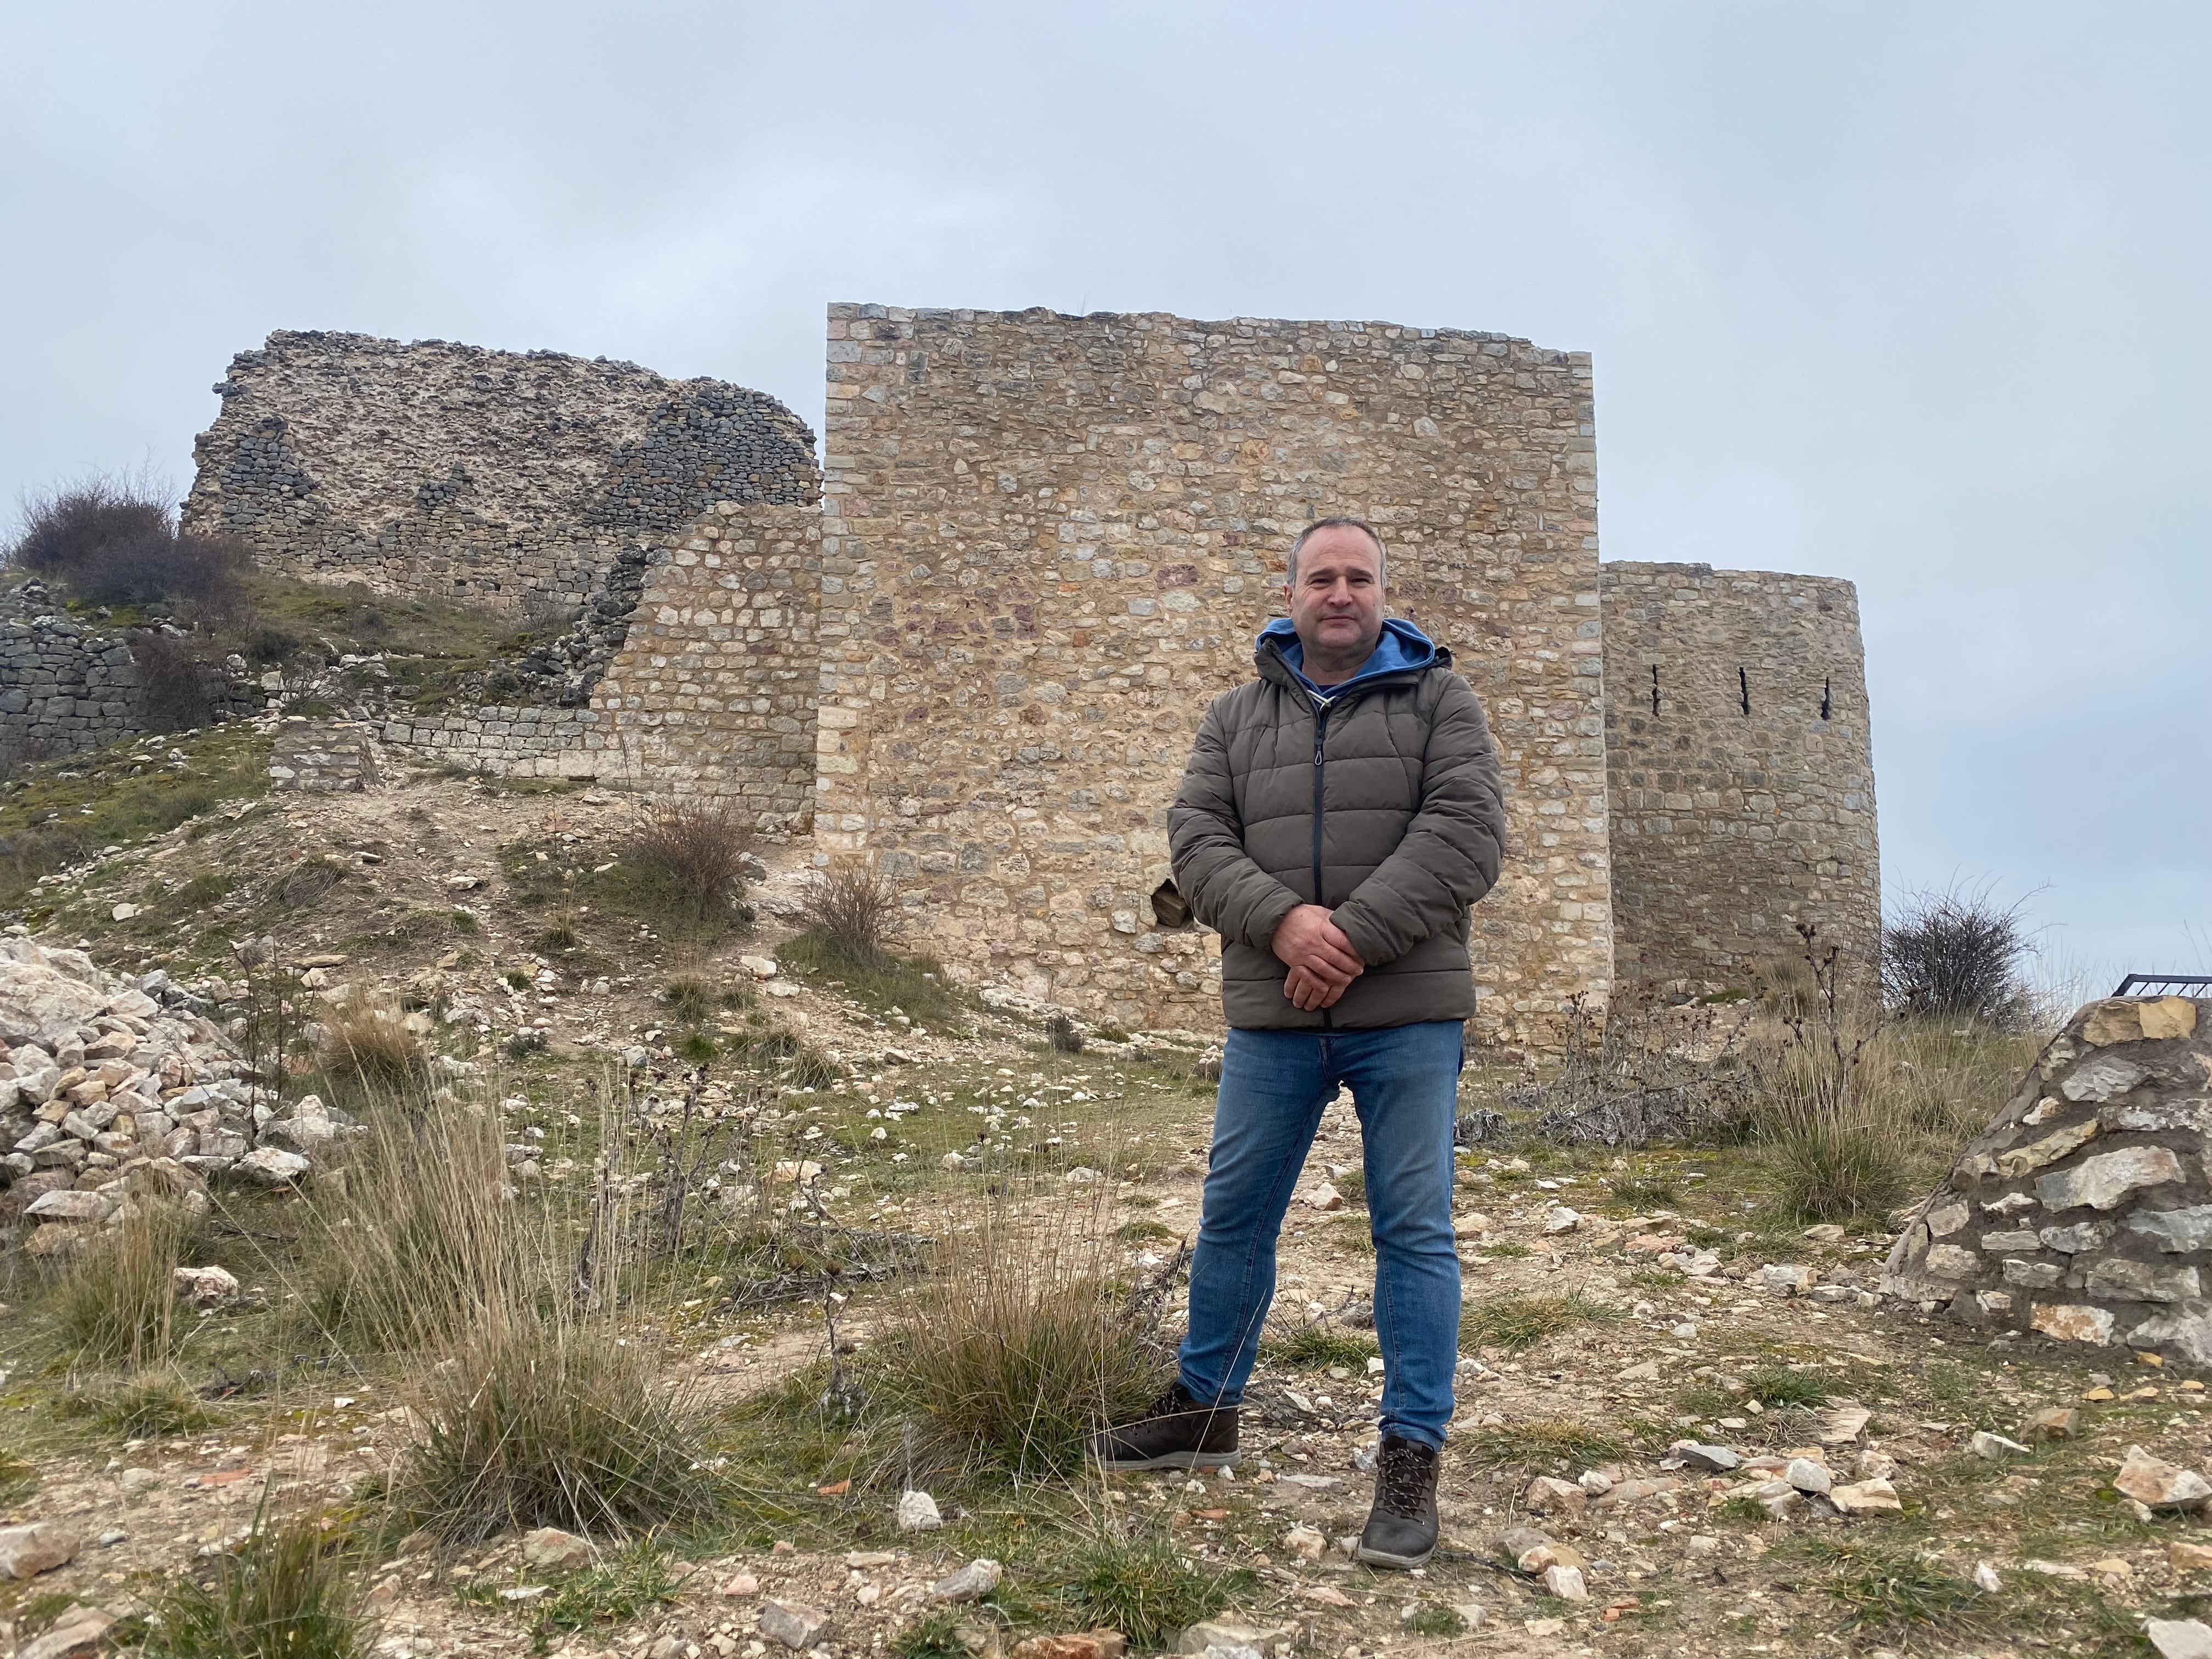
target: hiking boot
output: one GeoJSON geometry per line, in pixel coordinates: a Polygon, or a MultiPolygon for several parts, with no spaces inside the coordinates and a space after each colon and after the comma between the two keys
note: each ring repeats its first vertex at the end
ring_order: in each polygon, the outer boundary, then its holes
{"type": "Polygon", "coordinates": [[[1427,1563],[1437,1547],[1439,1526],[1436,1498],[1439,1464],[1438,1450],[1424,1443],[1393,1436],[1382,1440],[1377,1458],[1375,1499],[1358,1545],[1358,1559],[1373,1567],[1406,1570],[1427,1563]]]}
{"type": "Polygon", "coordinates": [[[1139,1470],[1166,1468],[1210,1468],[1232,1467],[1237,1462],[1238,1412],[1236,1407],[1206,1407],[1187,1392],[1179,1382],[1152,1404],[1137,1421],[1092,1435],[1089,1443],[1089,1455],[1106,1469],[1139,1470]]]}

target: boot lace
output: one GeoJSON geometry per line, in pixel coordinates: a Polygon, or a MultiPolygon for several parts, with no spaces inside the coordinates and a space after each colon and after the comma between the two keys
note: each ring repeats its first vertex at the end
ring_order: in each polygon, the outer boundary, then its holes
{"type": "Polygon", "coordinates": [[[1435,1455],[1431,1449],[1418,1443],[1395,1440],[1382,1449],[1377,1466],[1377,1485],[1375,1506],[1393,1514],[1415,1517],[1424,1513],[1435,1455]]]}

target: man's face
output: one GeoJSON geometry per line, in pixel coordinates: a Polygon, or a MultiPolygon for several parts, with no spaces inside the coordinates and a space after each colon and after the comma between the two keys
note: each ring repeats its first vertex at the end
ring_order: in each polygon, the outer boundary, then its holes
{"type": "Polygon", "coordinates": [[[1380,555],[1373,541],[1358,529],[1334,526],[1310,536],[1298,554],[1296,577],[1287,588],[1290,614],[1309,665],[1355,669],[1372,653],[1380,636],[1383,617],[1383,586],[1379,576],[1380,555]]]}

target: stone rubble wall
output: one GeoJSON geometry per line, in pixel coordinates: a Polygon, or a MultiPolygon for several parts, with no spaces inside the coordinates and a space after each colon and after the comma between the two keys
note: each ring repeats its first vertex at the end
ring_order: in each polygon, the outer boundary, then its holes
{"type": "Polygon", "coordinates": [[[960,972],[1129,1026],[1218,1026],[1218,940],[1196,929],[1157,926],[1148,897],[1169,873],[1164,817],[1206,702],[1250,675],[1253,635],[1279,608],[1285,549],[1311,517],[1351,513],[1376,522],[1388,544],[1390,606],[1446,645],[1486,706],[1503,757],[1511,843],[1500,888],[1474,912],[1481,1034],[1541,1041],[1577,994],[1607,994],[1612,957],[1590,361],[1499,336],[1370,324],[910,309],[842,304],[830,307],[823,519],[818,846],[831,858],[865,860],[911,891],[919,943],[960,972]]]}
{"type": "Polygon", "coordinates": [[[269,773],[274,790],[289,793],[362,793],[378,783],[377,747],[372,728],[355,722],[310,722],[294,715],[278,727],[272,746],[269,773]]]}
{"type": "Polygon", "coordinates": [[[2079,1010],[2027,1073],[2019,1091],[1984,1133],[1971,1143],[1900,1237],[1888,1261],[1883,1291],[1971,1322],[2100,1346],[2118,1344],[2212,1365],[2212,1002],[2167,998],[2102,1000],[2079,1010]]]}
{"type": "Polygon", "coordinates": [[[1856,592],[1849,581],[1680,563],[1610,562],[1602,567],[1607,757],[1616,971],[1621,980],[1705,991],[1743,987],[1763,963],[1795,957],[1802,948],[1791,924],[1810,921],[1867,976],[1877,965],[1881,921],[1880,873],[1868,702],[1856,592]]]}
{"type": "Polygon", "coordinates": [[[362,584],[377,593],[468,603],[519,615],[592,605],[624,553],[662,543],[719,501],[800,506],[818,494],[811,431],[773,397],[709,380],[670,380],[632,364],[544,352],[510,353],[434,340],[406,343],[359,335],[278,331],[260,349],[239,354],[216,388],[222,410],[195,444],[196,477],[184,512],[188,531],[240,537],[265,569],[314,581],[362,584]]]}
{"type": "Polygon", "coordinates": [[[805,830],[811,817],[816,779],[817,629],[821,580],[818,513],[811,507],[719,503],[654,555],[625,643],[592,690],[589,708],[486,706],[467,714],[388,717],[377,733],[382,743],[449,763],[507,775],[601,779],[729,800],[764,830],[805,830]]]}
{"type": "MultiPolygon", "coordinates": [[[[43,584],[33,579],[0,593],[0,757],[16,759],[82,752],[143,735],[152,729],[144,714],[131,632],[80,622],[71,617],[43,584]]],[[[234,669],[216,684],[216,670],[208,670],[213,703],[218,718],[234,718],[258,711],[262,700],[245,677],[244,661],[234,659],[234,669]]]]}

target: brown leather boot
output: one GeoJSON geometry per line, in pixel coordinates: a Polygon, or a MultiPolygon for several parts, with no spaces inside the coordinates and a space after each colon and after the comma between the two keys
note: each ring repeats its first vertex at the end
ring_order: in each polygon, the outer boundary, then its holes
{"type": "Polygon", "coordinates": [[[1200,1403],[1177,1382],[1152,1404],[1137,1421],[1091,1436],[1089,1455],[1104,1468],[1120,1470],[1184,1468],[1200,1469],[1233,1467],[1238,1460],[1238,1412],[1236,1407],[1209,1407],[1200,1403]]]}
{"type": "Polygon", "coordinates": [[[1375,1499],[1358,1547],[1358,1560],[1373,1567],[1407,1570],[1425,1565],[1438,1546],[1439,1522],[1436,1498],[1439,1465],[1438,1450],[1425,1444],[1394,1436],[1384,1439],[1378,1453],[1375,1499]]]}

